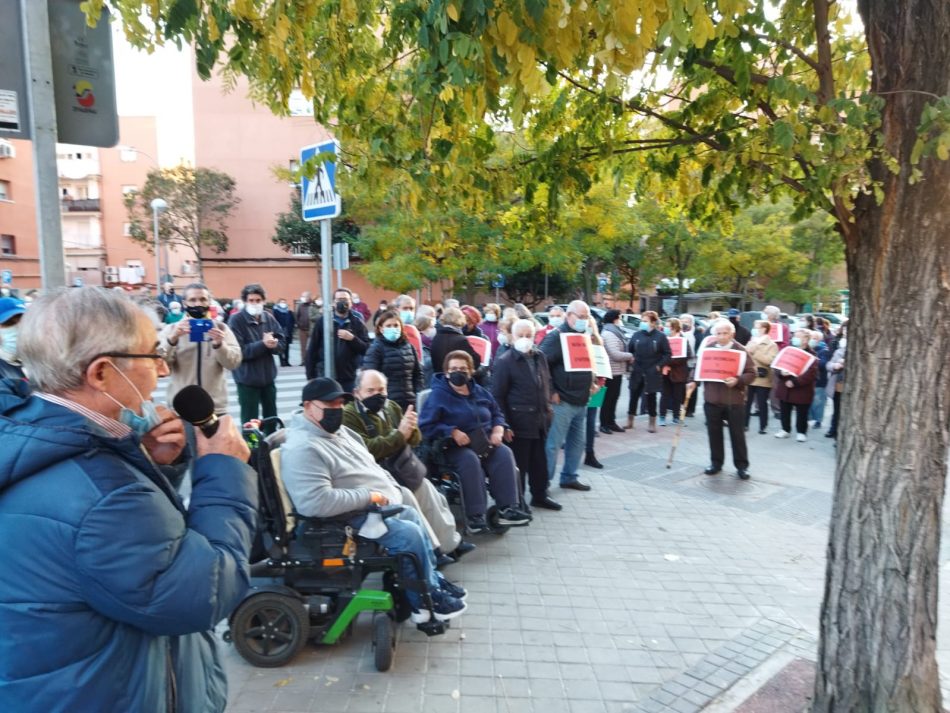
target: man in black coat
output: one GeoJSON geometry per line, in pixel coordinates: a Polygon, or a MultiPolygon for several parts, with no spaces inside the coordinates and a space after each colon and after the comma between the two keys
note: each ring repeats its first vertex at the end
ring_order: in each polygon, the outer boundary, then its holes
{"type": "Polygon", "coordinates": [[[586,414],[593,384],[593,372],[589,370],[579,371],[569,371],[565,369],[565,360],[562,351],[561,334],[586,334],[588,325],[593,318],[586,302],[576,299],[567,306],[564,323],[545,337],[540,346],[549,366],[552,388],[551,401],[553,412],[552,424],[545,443],[549,482],[553,481],[560,449],[564,446],[564,463],[560,478],[560,488],[589,492],[591,486],[579,480],[577,470],[584,454],[586,443],[586,414]]]}
{"type": "MultiPolygon", "coordinates": [[[[335,379],[346,392],[351,392],[354,386],[356,373],[361,363],[362,357],[368,349],[370,342],[365,324],[359,315],[351,311],[352,305],[351,291],[346,288],[338,288],[334,294],[333,316],[334,332],[332,343],[334,351],[335,379]]],[[[306,374],[309,381],[323,375],[324,355],[324,324],[322,319],[311,326],[310,342],[306,354],[306,374]]]]}
{"type": "MultiPolygon", "coordinates": [[[[241,347],[242,361],[239,367],[232,372],[241,409],[242,424],[261,416],[265,419],[277,416],[276,397],[276,382],[277,370],[272,356],[282,353],[285,338],[280,326],[272,314],[264,309],[266,294],[262,285],[254,283],[244,287],[241,296],[245,308],[231,317],[228,325],[241,347]]],[[[275,422],[264,423],[264,433],[272,433],[276,426],[275,422]]]]}
{"type": "Polygon", "coordinates": [[[287,301],[281,297],[274,307],[274,316],[280,325],[285,337],[285,341],[280,356],[282,366],[290,366],[289,357],[289,350],[292,343],[296,322],[294,312],[289,309],[287,301]]]}
{"type": "Polygon", "coordinates": [[[534,344],[535,324],[532,320],[515,321],[511,328],[512,348],[503,353],[493,366],[492,392],[505,417],[513,436],[510,446],[521,475],[521,488],[524,492],[524,478],[526,473],[532,496],[531,506],[560,511],[563,507],[548,495],[548,473],[545,444],[553,413],[550,402],[550,375],[546,358],[534,344]]]}

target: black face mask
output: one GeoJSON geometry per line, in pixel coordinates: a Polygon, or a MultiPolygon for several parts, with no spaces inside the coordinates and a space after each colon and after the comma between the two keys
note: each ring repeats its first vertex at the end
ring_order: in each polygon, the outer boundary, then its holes
{"type": "Polygon", "coordinates": [[[342,424],[343,416],[343,408],[323,408],[323,416],[318,423],[323,429],[329,433],[334,433],[338,431],[342,424]]]}
{"type": "Polygon", "coordinates": [[[336,312],[342,315],[347,313],[349,310],[349,305],[347,301],[343,300],[338,300],[335,305],[336,312]]]}
{"type": "Polygon", "coordinates": [[[189,317],[195,319],[202,319],[207,315],[208,309],[206,306],[200,305],[189,305],[184,308],[189,317]]]}
{"type": "Polygon", "coordinates": [[[469,381],[469,377],[467,373],[458,371],[449,373],[448,379],[451,384],[459,387],[468,385],[469,381]]]}
{"type": "Polygon", "coordinates": [[[370,413],[376,414],[382,409],[387,399],[387,395],[379,393],[361,400],[364,406],[370,413]]]}

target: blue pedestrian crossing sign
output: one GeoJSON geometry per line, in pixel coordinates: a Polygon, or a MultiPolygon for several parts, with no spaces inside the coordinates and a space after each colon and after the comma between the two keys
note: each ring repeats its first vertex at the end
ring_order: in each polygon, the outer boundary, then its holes
{"type": "Polygon", "coordinates": [[[0,280],[4,284],[11,284],[13,280],[13,274],[12,270],[4,269],[0,275],[0,280]]]}
{"type": "MultiPolygon", "coordinates": [[[[304,221],[313,221],[334,218],[340,215],[341,209],[341,198],[335,191],[336,162],[323,161],[317,165],[315,174],[312,178],[302,177],[301,192],[302,217],[304,221]]],[[[323,153],[329,153],[338,154],[338,145],[336,141],[332,140],[323,143],[309,146],[302,148],[300,154],[300,162],[302,166],[313,157],[323,153]]]]}

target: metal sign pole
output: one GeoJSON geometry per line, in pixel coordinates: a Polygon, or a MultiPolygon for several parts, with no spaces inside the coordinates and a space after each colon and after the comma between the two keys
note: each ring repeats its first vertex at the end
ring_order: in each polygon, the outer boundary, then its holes
{"type": "Polygon", "coordinates": [[[320,219],[321,235],[321,258],[322,292],[324,304],[323,315],[323,341],[324,363],[324,376],[335,379],[334,345],[334,323],[333,318],[334,308],[331,290],[331,219],[320,219]]]}
{"type": "Polygon", "coordinates": [[[61,208],[56,157],[57,125],[53,81],[53,73],[49,33],[48,7],[46,2],[22,0],[23,29],[26,40],[26,55],[29,80],[29,115],[32,127],[37,224],[42,285],[47,290],[64,286],[66,282],[61,223],[61,208]]]}

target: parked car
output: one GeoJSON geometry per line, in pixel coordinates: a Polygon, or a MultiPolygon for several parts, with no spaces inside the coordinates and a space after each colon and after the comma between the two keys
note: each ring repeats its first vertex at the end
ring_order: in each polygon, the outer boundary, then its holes
{"type": "Polygon", "coordinates": [[[809,316],[814,316],[821,317],[828,320],[833,325],[837,327],[839,325],[846,319],[843,315],[837,313],[825,312],[816,312],[814,313],[800,313],[794,316],[801,322],[804,322],[805,318],[809,316]]]}

